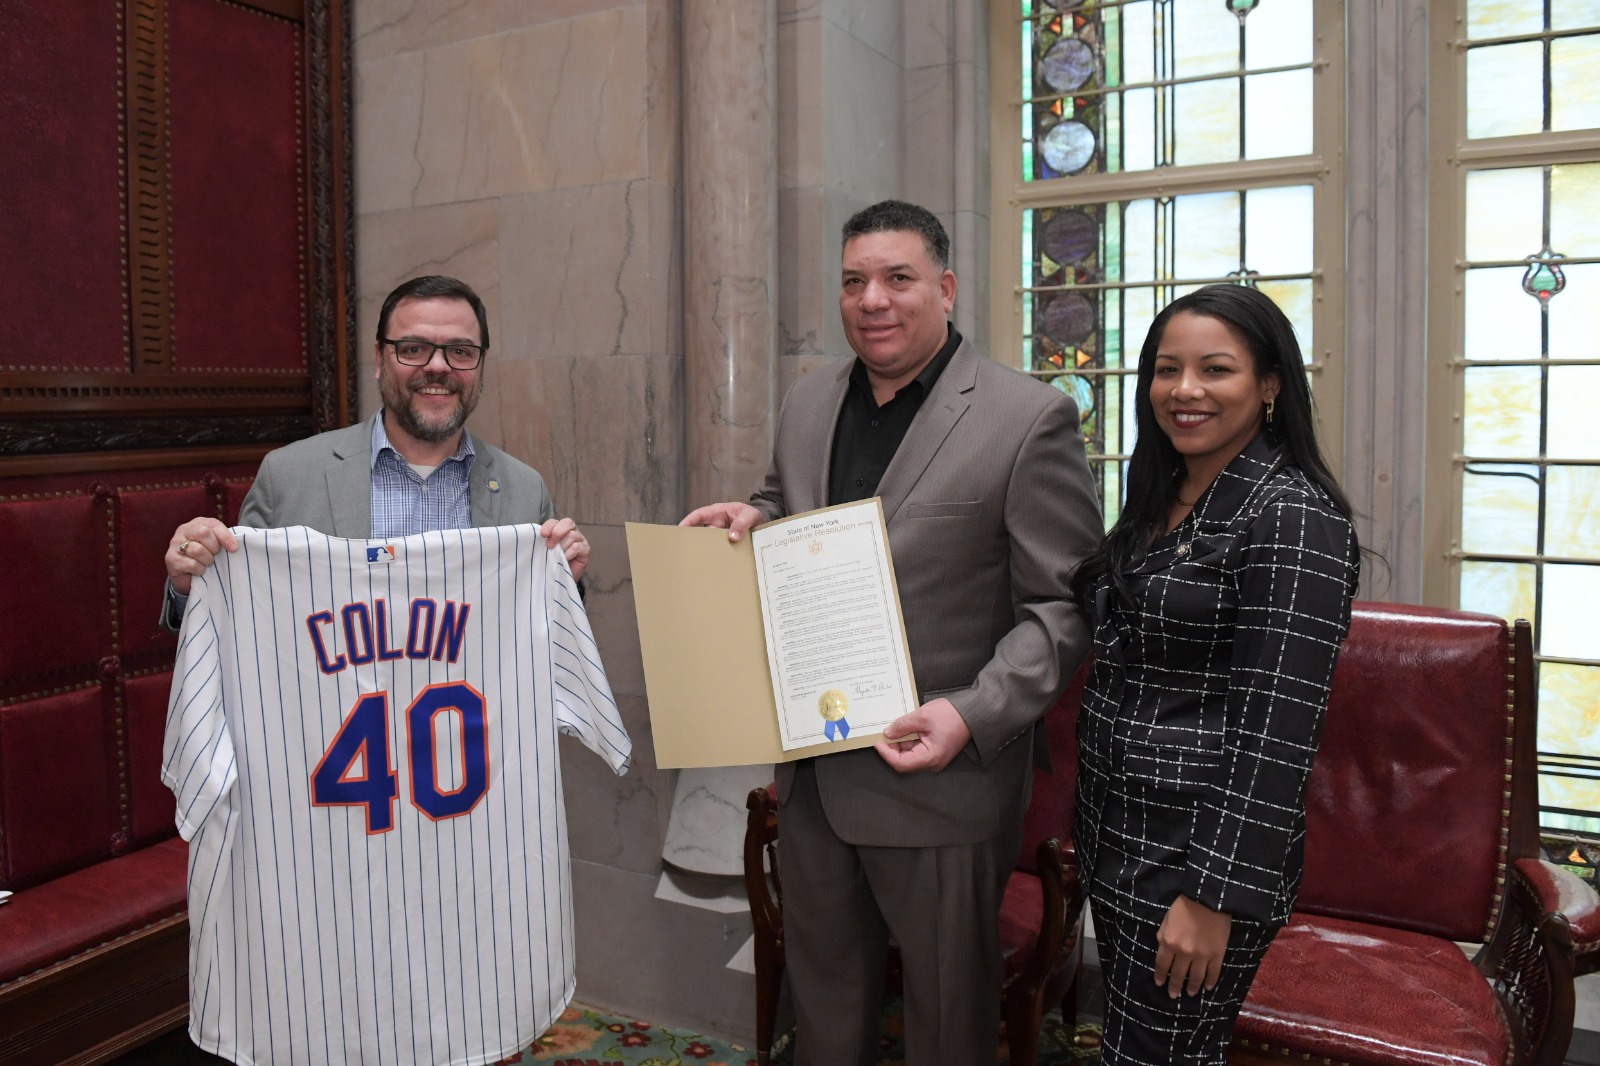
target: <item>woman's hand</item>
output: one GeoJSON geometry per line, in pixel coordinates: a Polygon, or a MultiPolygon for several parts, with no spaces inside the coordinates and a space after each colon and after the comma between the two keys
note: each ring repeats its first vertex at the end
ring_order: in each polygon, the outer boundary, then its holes
{"type": "Polygon", "coordinates": [[[1165,985],[1171,998],[1177,999],[1185,990],[1191,995],[1198,994],[1201,988],[1214,989],[1220,977],[1222,962],[1231,930],[1231,917],[1180,894],[1172,904],[1158,931],[1158,943],[1154,979],[1158,986],[1165,985]]]}

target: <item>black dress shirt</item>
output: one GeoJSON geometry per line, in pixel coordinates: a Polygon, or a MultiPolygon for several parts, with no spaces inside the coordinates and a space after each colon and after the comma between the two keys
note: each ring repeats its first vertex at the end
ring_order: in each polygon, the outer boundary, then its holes
{"type": "Polygon", "coordinates": [[[894,397],[879,407],[864,365],[858,357],[852,369],[846,394],[838,419],[833,442],[828,499],[831,506],[872,497],[918,411],[963,340],[953,326],[947,326],[947,342],[916,378],[897,391],[894,397]]]}

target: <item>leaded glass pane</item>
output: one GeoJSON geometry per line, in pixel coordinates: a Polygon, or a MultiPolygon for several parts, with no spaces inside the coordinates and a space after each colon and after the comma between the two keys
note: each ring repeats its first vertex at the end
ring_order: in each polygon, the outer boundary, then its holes
{"type": "Polygon", "coordinates": [[[1475,40],[1538,32],[1543,29],[1543,13],[1541,4],[1524,0],[1467,0],[1467,29],[1469,38],[1475,40]]]}
{"type": "MultiPolygon", "coordinates": [[[[1548,319],[1548,358],[1560,360],[1592,360],[1600,355],[1600,264],[1570,264],[1563,267],[1564,291],[1550,300],[1548,319]]],[[[1595,255],[1593,248],[1586,254],[1595,255]]]]}
{"type": "Polygon", "coordinates": [[[1544,129],[1544,47],[1539,41],[1490,46],[1469,50],[1467,58],[1468,99],[1467,133],[1470,138],[1479,138],[1534,133],[1544,129]]]}
{"type": "Polygon", "coordinates": [[[1540,359],[1540,310],[1537,301],[1526,295],[1520,286],[1525,267],[1471,269],[1465,272],[1465,309],[1464,356],[1470,360],[1540,359]]]}
{"type": "MultiPolygon", "coordinates": [[[[1569,255],[1595,256],[1600,247],[1600,163],[1558,165],[1550,167],[1550,206],[1552,247],[1569,255]]],[[[1518,256],[1537,249],[1535,241],[1518,256]]],[[[1541,168],[1528,168],[1524,173],[1538,174],[1541,168]]]]}
{"type": "Polygon", "coordinates": [[[1314,353],[1313,318],[1314,290],[1311,279],[1293,279],[1289,280],[1264,280],[1257,283],[1257,287],[1276,302],[1291,322],[1302,350],[1302,358],[1308,364],[1312,362],[1314,353]]]}
{"type": "MultiPolygon", "coordinates": [[[[1595,624],[1596,603],[1600,603],[1600,565],[1560,564],[1550,563],[1545,565],[1539,639],[1540,652],[1545,655],[1600,660],[1600,627],[1595,624]]],[[[1542,669],[1546,669],[1552,664],[1543,664],[1542,669]]]]}
{"type": "MultiPolygon", "coordinates": [[[[1546,472],[1547,494],[1544,552],[1548,556],[1563,557],[1600,558],[1600,466],[1551,465],[1546,472]]],[[[1590,628],[1600,634],[1600,619],[1594,615],[1600,603],[1599,599],[1590,602],[1590,628]]],[[[1600,659],[1600,648],[1592,656],[1600,659]]],[[[1600,568],[1593,568],[1596,575],[1600,575],[1600,568]]]]}
{"type": "Polygon", "coordinates": [[[1313,125],[1305,119],[1312,111],[1313,79],[1311,70],[1293,70],[1245,77],[1245,158],[1253,160],[1310,154],[1313,150],[1313,125]]]}
{"type": "Polygon", "coordinates": [[[1241,269],[1241,193],[1225,192],[1175,197],[1175,221],[1168,241],[1173,254],[1171,271],[1179,278],[1221,278],[1229,272],[1241,269]]]}
{"type": "Polygon", "coordinates": [[[1463,474],[1461,538],[1463,551],[1472,553],[1533,555],[1537,549],[1539,480],[1537,466],[1482,463],[1471,463],[1463,474]]]}
{"type": "Polygon", "coordinates": [[[1579,29],[1595,25],[1600,19],[1600,14],[1597,10],[1595,0],[1550,0],[1551,28],[1555,30],[1579,29]]]}
{"type": "Polygon", "coordinates": [[[1520,618],[1534,619],[1536,597],[1536,577],[1534,563],[1470,562],[1463,563],[1460,596],[1460,609],[1491,614],[1513,621],[1520,618]]]}
{"type": "Polygon", "coordinates": [[[1595,80],[1596,63],[1600,63],[1600,36],[1585,36],[1553,40],[1550,45],[1551,118],[1550,125],[1551,130],[1573,130],[1600,126],[1600,89],[1595,80]]]}
{"type": "Polygon", "coordinates": [[[1272,0],[1240,19],[1218,0],[1126,0],[1115,4],[1085,3],[1024,7],[1023,156],[1025,180],[1307,154],[1313,122],[1311,93],[1314,34],[1311,0],[1272,0]],[[1258,71],[1291,68],[1268,76],[1258,71]]]}
{"type": "MultiPolygon", "coordinates": [[[[1543,752],[1566,752],[1592,755],[1600,751],[1600,667],[1557,663],[1542,663],[1539,675],[1539,728],[1538,747],[1543,752]]],[[[1584,775],[1541,774],[1540,800],[1543,805],[1573,810],[1600,811],[1600,781],[1584,775]]]]}
{"type": "Polygon", "coordinates": [[[1239,100],[1239,83],[1237,78],[1181,84],[1174,87],[1173,95],[1175,119],[1173,164],[1181,166],[1228,162],[1240,159],[1239,100]]]}
{"type": "Polygon", "coordinates": [[[1549,367],[1549,402],[1546,426],[1546,451],[1550,457],[1560,459],[1600,459],[1600,434],[1596,425],[1596,398],[1600,396],[1600,365],[1549,367]]]}
{"type": "Polygon", "coordinates": [[[1471,171],[1466,176],[1466,253],[1469,261],[1518,260],[1539,249],[1542,243],[1544,204],[1542,168],[1519,168],[1471,171]]]}
{"type": "Polygon", "coordinates": [[[1310,273],[1313,267],[1313,217],[1314,195],[1311,186],[1288,186],[1248,190],[1244,193],[1246,258],[1251,268],[1262,274],[1310,273]]]}
{"type": "Polygon", "coordinates": [[[1474,458],[1526,458],[1538,456],[1541,414],[1541,375],[1538,367],[1478,367],[1465,371],[1463,451],[1474,458]]]}
{"type": "Polygon", "coordinates": [[[1304,3],[1282,3],[1274,1],[1257,5],[1245,19],[1246,54],[1253,69],[1268,65],[1283,66],[1312,62],[1314,31],[1311,5],[1304,3]]]}
{"type": "Polygon", "coordinates": [[[1171,0],[1168,17],[1172,24],[1171,39],[1174,45],[1174,71],[1177,78],[1236,71],[1240,64],[1240,26],[1237,18],[1213,0],[1171,0]]]}

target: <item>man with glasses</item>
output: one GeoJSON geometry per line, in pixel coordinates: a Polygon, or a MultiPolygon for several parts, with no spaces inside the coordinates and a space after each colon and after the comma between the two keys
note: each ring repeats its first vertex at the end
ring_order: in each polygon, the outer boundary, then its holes
{"type": "MultiPolygon", "coordinates": [[[[591,546],[571,518],[558,518],[542,478],[533,468],[466,432],[463,426],[482,395],[482,363],[490,343],[483,302],[465,282],[442,276],[422,276],[403,283],[388,295],[381,309],[374,351],[382,408],[372,419],[348,428],[323,433],[269,453],[241,507],[239,525],[261,529],[303,525],[337,537],[390,538],[442,529],[537,523],[549,546],[562,548],[575,578],[583,576],[591,546]]],[[[207,569],[220,552],[237,550],[237,542],[224,524],[212,517],[197,517],[176,528],[165,556],[169,584],[161,621],[169,630],[179,628],[193,577],[207,569]]]]}

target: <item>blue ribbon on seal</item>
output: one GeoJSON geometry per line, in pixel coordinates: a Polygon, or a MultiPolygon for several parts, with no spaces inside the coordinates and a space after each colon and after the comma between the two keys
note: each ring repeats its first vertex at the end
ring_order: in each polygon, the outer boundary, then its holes
{"type": "Polygon", "coordinates": [[[830,742],[839,739],[847,739],[850,729],[847,719],[842,718],[837,721],[825,721],[824,733],[830,742]],[[834,736],[837,731],[838,737],[834,736]]]}

